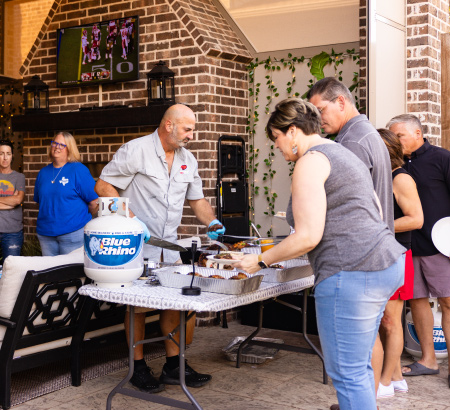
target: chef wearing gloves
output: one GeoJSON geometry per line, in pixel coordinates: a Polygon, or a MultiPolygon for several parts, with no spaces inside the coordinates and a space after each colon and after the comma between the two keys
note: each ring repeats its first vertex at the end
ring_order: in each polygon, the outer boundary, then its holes
{"type": "MultiPolygon", "coordinates": [[[[140,222],[144,230],[144,241],[148,241],[152,235],[168,241],[176,243],[177,231],[181,221],[185,199],[200,222],[208,227],[207,235],[212,239],[217,239],[218,235],[225,233],[225,227],[216,219],[211,206],[204,197],[196,159],[185,147],[192,140],[195,126],[195,116],[191,109],[181,104],[175,104],[168,108],[163,117],[159,127],[153,134],[132,140],[122,146],[103,170],[95,186],[95,190],[99,196],[106,197],[124,196],[130,198],[130,215],[140,222]]],[[[136,387],[143,391],[154,393],[163,390],[165,384],[179,384],[179,347],[170,340],[165,340],[166,360],[159,381],[153,376],[151,370],[144,361],[142,344],[135,347],[134,354],[135,363],[133,376],[130,381],[136,387]]],[[[179,252],[160,248],[146,244],[144,248],[144,257],[150,261],[181,262],[179,252]]],[[[160,326],[163,334],[168,335],[179,323],[179,311],[165,310],[160,313],[160,326]]],[[[188,387],[200,387],[212,380],[209,374],[199,374],[186,364],[185,380],[188,387]]],[[[145,309],[135,308],[135,340],[143,340],[145,331],[145,309]]],[[[187,345],[192,341],[195,322],[195,315],[187,322],[186,337],[187,345]]],[[[128,330],[128,314],[124,323],[128,330]]]]}

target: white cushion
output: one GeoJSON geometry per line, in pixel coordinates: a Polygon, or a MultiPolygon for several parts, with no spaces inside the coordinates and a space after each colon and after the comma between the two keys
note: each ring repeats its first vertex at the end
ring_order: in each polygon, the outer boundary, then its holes
{"type": "MultiPolygon", "coordinates": [[[[25,257],[21,256],[9,256],[4,262],[2,275],[0,279],[0,316],[6,318],[10,318],[20,290],[26,274],[30,270],[38,271],[57,266],[76,263],[84,263],[84,257],[83,246],[67,255],[61,255],[52,257],[48,256],[25,257]]],[[[6,330],[4,326],[0,326],[0,343],[2,342],[6,330]]]]}

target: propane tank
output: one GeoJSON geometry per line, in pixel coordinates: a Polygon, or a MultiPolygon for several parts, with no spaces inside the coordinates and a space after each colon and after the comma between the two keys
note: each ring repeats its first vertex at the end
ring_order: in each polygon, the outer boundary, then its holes
{"type": "Polygon", "coordinates": [[[128,198],[112,197],[99,197],[98,217],[91,220],[84,228],[84,270],[87,277],[91,278],[96,286],[110,288],[127,287],[132,285],[132,281],[138,278],[143,273],[143,230],[141,224],[129,217],[128,198]]]}
{"type": "MultiPolygon", "coordinates": [[[[430,298],[429,300],[434,319],[433,336],[434,345],[437,361],[440,362],[447,358],[448,354],[443,330],[441,325],[442,313],[438,307],[438,301],[434,298],[430,298]]],[[[415,358],[421,359],[422,353],[419,341],[412,318],[411,310],[406,314],[405,323],[405,350],[415,358]]]]}

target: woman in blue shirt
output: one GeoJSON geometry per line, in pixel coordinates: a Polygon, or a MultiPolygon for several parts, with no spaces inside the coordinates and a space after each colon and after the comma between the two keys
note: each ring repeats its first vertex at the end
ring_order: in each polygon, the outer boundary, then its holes
{"type": "Polygon", "coordinates": [[[87,167],[80,163],[80,155],[74,137],[68,132],[58,132],[50,145],[49,159],[53,162],[40,170],[36,180],[33,200],[39,204],[39,212],[37,220],[37,232],[43,255],[48,256],[67,254],[83,245],[84,233],[84,226],[92,219],[92,215],[98,208],[98,196],[94,190],[95,182],[87,167]]]}

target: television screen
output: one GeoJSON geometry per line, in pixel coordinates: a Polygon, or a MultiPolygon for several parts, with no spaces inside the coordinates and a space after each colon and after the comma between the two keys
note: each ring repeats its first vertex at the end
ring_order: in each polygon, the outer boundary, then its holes
{"type": "Polygon", "coordinates": [[[139,69],[138,59],[139,51],[139,37],[138,16],[124,18],[85,25],[58,29],[57,36],[57,86],[60,87],[102,84],[121,81],[130,81],[138,79],[139,69]]]}

